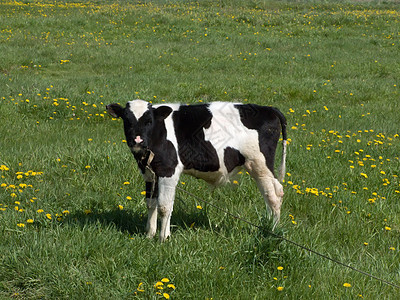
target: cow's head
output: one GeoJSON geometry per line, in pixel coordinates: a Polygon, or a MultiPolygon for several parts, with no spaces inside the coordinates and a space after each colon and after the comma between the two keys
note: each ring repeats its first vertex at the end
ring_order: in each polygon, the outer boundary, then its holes
{"type": "Polygon", "coordinates": [[[148,102],[141,100],[128,101],[125,108],[116,103],[107,105],[106,108],[110,115],[116,118],[122,118],[124,123],[124,129],[127,143],[133,154],[143,154],[154,143],[153,139],[154,133],[157,129],[157,123],[165,119],[173,110],[167,106],[162,106],[155,108],[148,102]]]}

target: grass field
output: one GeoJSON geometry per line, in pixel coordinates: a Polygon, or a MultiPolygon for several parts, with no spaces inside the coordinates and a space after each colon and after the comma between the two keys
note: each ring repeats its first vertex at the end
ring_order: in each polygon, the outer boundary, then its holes
{"type": "MultiPolygon", "coordinates": [[[[2,0],[0,7],[0,299],[37,299],[385,299],[398,299],[400,290],[321,258],[226,215],[178,191],[172,222],[172,238],[164,244],[145,238],[146,212],[143,181],[124,141],[122,123],[106,115],[105,104],[141,98],[154,103],[170,102],[193,103],[213,101],[236,101],[278,106],[288,119],[289,142],[284,204],[278,234],[359,269],[396,284],[400,284],[400,212],[399,159],[400,17],[399,2],[325,1],[321,4],[305,1],[125,1],[18,1],[2,0]]],[[[229,185],[216,190],[191,177],[181,177],[180,187],[254,223],[268,227],[263,201],[252,179],[244,171],[229,185]]]]}

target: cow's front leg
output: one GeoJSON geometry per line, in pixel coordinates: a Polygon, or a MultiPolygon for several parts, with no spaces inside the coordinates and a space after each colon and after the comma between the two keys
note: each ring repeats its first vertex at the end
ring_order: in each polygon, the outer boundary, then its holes
{"type": "Polygon", "coordinates": [[[155,236],[157,228],[157,201],[158,191],[157,182],[155,181],[153,182],[146,182],[146,201],[148,212],[148,216],[146,228],[147,236],[148,238],[152,238],[155,236]]]}
{"type": "Polygon", "coordinates": [[[161,219],[160,241],[162,242],[166,240],[170,234],[170,221],[173,209],[174,200],[176,187],[178,179],[170,177],[159,178],[159,182],[158,186],[159,188],[158,207],[158,211],[160,215],[161,219]]]}

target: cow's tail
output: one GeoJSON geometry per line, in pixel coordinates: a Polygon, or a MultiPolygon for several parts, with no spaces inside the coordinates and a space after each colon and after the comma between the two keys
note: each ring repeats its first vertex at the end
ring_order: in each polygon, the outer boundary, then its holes
{"type": "Polygon", "coordinates": [[[276,115],[279,119],[281,124],[282,136],[282,153],[281,162],[280,166],[278,170],[278,181],[283,182],[285,177],[286,171],[286,163],[287,143],[287,133],[286,129],[287,125],[286,119],[285,117],[280,110],[276,109],[275,110],[276,115]]]}

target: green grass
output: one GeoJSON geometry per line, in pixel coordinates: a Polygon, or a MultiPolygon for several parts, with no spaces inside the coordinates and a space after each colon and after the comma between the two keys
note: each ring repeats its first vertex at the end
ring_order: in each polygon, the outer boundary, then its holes
{"type": "MultiPolygon", "coordinates": [[[[355,299],[397,299],[399,290],[309,253],[228,216],[178,191],[172,219],[172,238],[164,244],[145,238],[146,209],[143,195],[144,185],[134,161],[125,144],[121,122],[112,120],[105,112],[105,104],[140,98],[156,103],[169,102],[194,103],[212,101],[235,101],[277,106],[287,115],[289,143],[285,192],[281,222],[277,232],[294,241],[393,283],[400,283],[400,220],[399,153],[400,149],[398,104],[400,83],[399,40],[400,13],[397,1],[358,2],[326,1],[322,4],[305,1],[169,1],[127,1],[113,2],[104,0],[91,2],[1,1],[0,9],[0,298],[35,299],[158,299],[168,295],[175,299],[355,299]],[[165,277],[162,291],[155,286],[165,277]]],[[[265,206],[254,183],[247,174],[241,173],[231,185],[213,191],[205,183],[189,177],[182,177],[179,186],[216,205],[266,227],[265,206]]]]}

